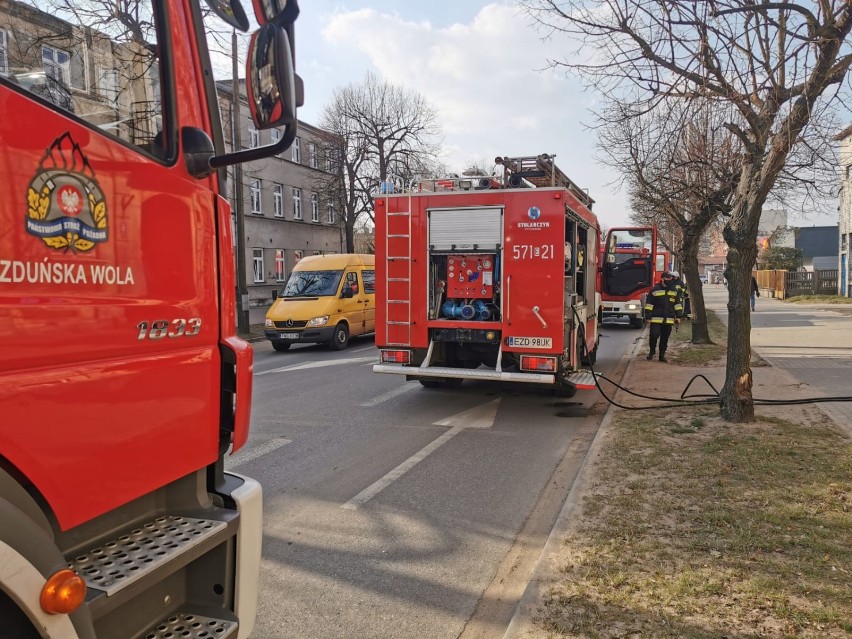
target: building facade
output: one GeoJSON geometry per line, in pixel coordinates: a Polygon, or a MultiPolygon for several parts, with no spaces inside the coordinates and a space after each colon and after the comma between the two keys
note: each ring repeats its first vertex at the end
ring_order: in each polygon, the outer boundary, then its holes
{"type": "MultiPolygon", "coordinates": [[[[326,152],[328,136],[326,132],[300,121],[297,136],[291,147],[278,156],[250,162],[229,169],[228,193],[235,216],[242,215],[245,268],[245,286],[248,293],[249,322],[254,325],[263,323],[267,311],[273,300],[273,292],[281,290],[294,266],[304,256],[345,252],[345,240],[341,219],[329,194],[335,191],[337,168],[333,157],[326,152]],[[235,179],[242,181],[242,202],[236,201],[235,179]]],[[[240,112],[240,148],[245,149],[268,145],[278,141],[282,133],[281,129],[257,130],[253,126],[243,94],[240,112]]],[[[232,92],[230,82],[220,83],[220,105],[227,146],[232,147],[232,92]]]]}

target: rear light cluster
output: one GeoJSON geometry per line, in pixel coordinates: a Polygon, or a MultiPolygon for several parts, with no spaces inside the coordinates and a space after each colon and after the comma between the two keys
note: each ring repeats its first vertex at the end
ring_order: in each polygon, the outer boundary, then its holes
{"type": "Polygon", "coordinates": [[[381,350],[381,362],[384,363],[411,364],[411,352],[408,350],[381,350]]]}
{"type": "Polygon", "coordinates": [[[557,368],[557,361],[555,357],[528,356],[524,355],[521,358],[520,368],[523,370],[542,372],[556,372],[557,368]]]}

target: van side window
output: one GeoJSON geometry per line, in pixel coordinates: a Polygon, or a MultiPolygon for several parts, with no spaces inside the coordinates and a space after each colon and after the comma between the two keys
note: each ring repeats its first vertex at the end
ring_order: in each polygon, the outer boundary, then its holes
{"type": "Polygon", "coordinates": [[[357,273],[351,271],[346,273],[346,285],[350,287],[354,295],[359,295],[359,287],[358,282],[357,273]]]}
{"type": "Polygon", "coordinates": [[[37,96],[55,110],[73,114],[93,128],[161,158],[165,157],[163,134],[162,84],[160,74],[160,44],[155,26],[156,18],[152,0],[144,0],[134,3],[134,25],[129,26],[91,8],[89,0],[70,0],[62,3],[65,10],[46,12],[37,7],[43,4],[36,0],[11,0],[0,7],[0,30],[4,54],[0,59],[0,78],[19,90],[37,96]]]}
{"type": "Polygon", "coordinates": [[[362,278],[364,285],[364,290],[365,294],[375,294],[375,270],[362,270],[362,278]]]}

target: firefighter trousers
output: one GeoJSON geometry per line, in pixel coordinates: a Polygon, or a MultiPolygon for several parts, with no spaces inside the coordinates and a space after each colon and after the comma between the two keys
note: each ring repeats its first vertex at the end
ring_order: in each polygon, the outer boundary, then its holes
{"type": "Polygon", "coordinates": [[[659,352],[661,357],[665,355],[667,348],[668,342],[672,329],[673,324],[663,323],[651,323],[650,328],[649,340],[650,346],[650,354],[652,355],[656,352],[658,341],[659,339],[659,352]]]}

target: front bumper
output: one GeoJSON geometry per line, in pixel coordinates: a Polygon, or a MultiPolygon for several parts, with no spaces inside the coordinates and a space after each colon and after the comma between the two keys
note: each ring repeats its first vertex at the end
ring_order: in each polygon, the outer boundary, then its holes
{"type": "Polygon", "coordinates": [[[266,329],[265,334],[266,338],[274,342],[297,343],[327,343],[332,341],[335,327],[333,326],[325,326],[325,327],[301,329],[297,330],[275,329],[266,329]]]}

